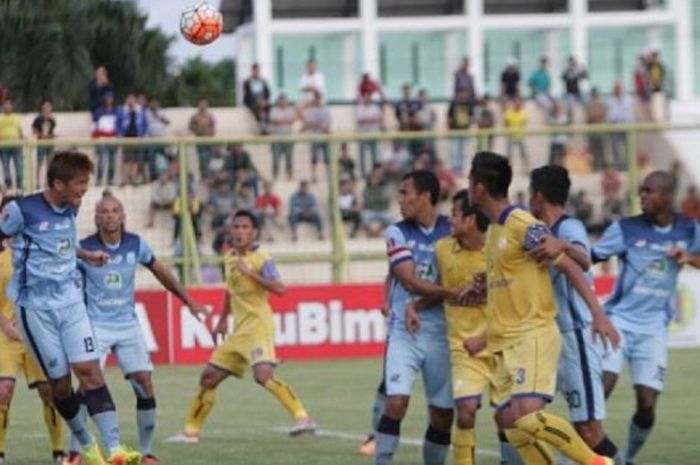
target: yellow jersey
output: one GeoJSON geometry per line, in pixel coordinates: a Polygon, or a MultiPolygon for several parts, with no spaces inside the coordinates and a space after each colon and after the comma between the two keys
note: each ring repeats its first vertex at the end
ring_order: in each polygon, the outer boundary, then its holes
{"type": "MultiPolygon", "coordinates": [[[[451,236],[438,240],[435,246],[435,251],[438,269],[442,286],[451,289],[469,286],[473,283],[473,275],[486,272],[486,255],[484,250],[470,250],[462,248],[457,240],[451,236]]],[[[444,306],[450,344],[453,349],[463,350],[462,345],[463,341],[471,337],[482,335],[487,331],[487,318],[485,306],[479,307],[467,307],[445,302],[444,306]]]]}
{"type": "Polygon", "coordinates": [[[508,130],[508,135],[513,138],[518,139],[522,138],[524,134],[524,129],[527,125],[528,119],[528,115],[524,105],[521,109],[510,108],[506,109],[503,114],[503,120],[505,128],[508,130]]]}
{"type": "Polygon", "coordinates": [[[21,120],[18,115],[14,114],[6,114],[2,113],[4,114],[0,114],[0,139],[8,140],[9,139],[19,139],[21,135],[21,120]]]}
{"type": "Polygon", "coordinates": [[[8,247],[0,252],[0,312],[11,321],[14,321],[14,308],[12,300],[7,295],[8,286],[13,273],[12,258],[12,250],[8,247]]]}
{"type": "Polygon", "coordinates": [[[238,262],[242,261],[250,268],[253,273],[268,279],[279,279],[279,274],[276,266],[268,253],[257,245],[252,249],[241,255],[235,248],[228,252],[225,257],[226,284],[230,297],[231,310],[234,318],[235,326],[234,333],[246,328],[251,330],[258,329],[262,325],[272,326],[273,322],[272,311],[268,301],[268,291],[252,279],[241,272],[237,266],[238,262]]]}
{"type": "Polygon", "coordinates": [[[548,269],[538,263],[528,255],[528,251],[536,246],[540,237],[548,232],[546,226],[524,210],[511,206],[503,211],[497,222],[490,225],[487,234],[486,243],[488,295],[487,300],[488,326],[488,347],[491,352],[497,352],[513,344],[532,330],[545,326],[554,321],[556,314],[556,305],[548,269]]]}

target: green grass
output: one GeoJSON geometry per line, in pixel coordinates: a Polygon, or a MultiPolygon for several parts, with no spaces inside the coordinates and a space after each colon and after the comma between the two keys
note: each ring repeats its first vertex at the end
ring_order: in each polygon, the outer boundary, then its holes
{"type": "MultiPolygon", "coordinates": [[[[163,439],[181,429],[201,367],[157,367],[155,374],[158,404],[158,426],[155,452],[164,464],[191,465],[222,463],[236,463],[250,465],[327,465],[372,464],[371,460],[357,455],[357,441],[323,436],[292,439],[273,429],[291,425],[291,420],[274,399],[248,376],[243,380],[229,379],[220,387],[216,406],[202,432],[202,439],[198,445],[163,444],[163,439]]],[[[279,376],[291,384],[325,431],[362,434],[367,431],[370,418],[369,412],[380,372],[380,359],[324,362],[290,363],[280,366],[279,376]]],[[[639,458],[638,465],[698,465],[698,409],[700,393],[695,384],[700,378],[700,349],[671,352],[668,387],[662,398],[655,430],[639,458]]],[[[16,465],[48,464],[48,445],[37,396],[20,381],[12,408],[7,444],[7,462],[16,465]]],[[[606,428],[617,445],[625,445],[627,425],[634,403],[627,377],[624,377],[609,404],[606,428]]],[[[108,379],[118,407],[125,442],[134,447],[137,443],[134,415],[135,402],[129,387],[122,379],[116,369],[109,369],[108,379]]],[[[420,438],[425,426],[425,403],[418,385],[402,433],[405,438],[420,438]]],[[[484,409],[478,421],[478,448],[497,451],[497,443],[489,409],[484,409]]],[[[420,450],[414,445],[401,445],[394,463],[405,465],[421,465],[420,450]]],[[[494,465],[499,463],[495,457],[483,455],[478,460],[479,465],[494,465]]],[[[553,411],[564,413],[562,401],[558,400],[552,407],[553,411]]]]}

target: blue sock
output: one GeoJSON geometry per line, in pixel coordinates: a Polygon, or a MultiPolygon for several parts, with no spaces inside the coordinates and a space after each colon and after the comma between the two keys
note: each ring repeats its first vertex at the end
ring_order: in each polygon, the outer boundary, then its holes
{"type": "Polygon", "coordinates": [[[386,399],[386,394],[378,390],[375,397],[374,403],[372,409],[372,415],[371,434],[376,436],[378,425],[384,411],[384,406],[386,399]]]}
{"type": "Polygon", "coordinates": [[[429,425],[426,431],[424,439],[422,452],[424,465],[444,465],[448,456],[450,444],[450,431],[445,432],[436,429],[431,425],[429,425]]]}
{"type": "Polygon", "coordinates": [[[81,449],[93,443],[93,439],[87,428],[86,416],[81,415],[81,405],[80,398],[74,391],[66,398],[62,399],[54,398],[54,403],[58,411],[65,420],[81,449]]]}
{"type": "Polygon", "coordinates": [[[137,398],[137,416],[136,414],[140,445],[140,450],[143,455],[151,454],[153,444],[156,420],[156,403],[155,398],[137,398]]]}
{"type": "Polygon", "coordinates": [[[645,421],[635,415],[630,422],[628,442],[627,449],[625,453],[625,460],[631,462],[645,443],[653,427],[653,421],[645,421]]]}
{"type": "MultiPolygon", "coordinates": [[[[83,447],[75,434],[71,434],[71,439],[70,452],[79,452],[83,447]]],[[[85,404],[81,402],[80,409],[78,415],[82,417],[83,421],[87,424],[88,415],[87,408],[85,404]]]]}
{"type": "Polygon", "coordinates": [[[93,390],[86,390],[84,394],[88,412],[100,432],[104,446],[110,453],[120,445],[120,432],[115,407],[110,393],[106,386],[101,387],[93,390]]]}
{"type": "Polygon", "coordinates": [[[382,415],[378,424],[375,438],[376,444],[374,465],[387,465],[391,464],[395,452],[399,445],[400,429],[400,420],[393,419],[386,416],[382,415]]]}
{"type": "Polygon", "coordinates": [[[524,465],[516,449],[508,442],[507,438],[504,433],[499,433],[499,437],[501,458],[501,465],[524,465]]]}

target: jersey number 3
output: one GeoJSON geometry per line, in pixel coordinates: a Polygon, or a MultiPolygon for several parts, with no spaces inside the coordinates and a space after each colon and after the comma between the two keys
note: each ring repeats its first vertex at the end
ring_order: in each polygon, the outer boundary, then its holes
{"type": "Polygon", "coordinates": [[[87,337],[82,341],[84,342],[85,352],[90,353],[95,351],[94,339],[91,337],[87,337]]]}

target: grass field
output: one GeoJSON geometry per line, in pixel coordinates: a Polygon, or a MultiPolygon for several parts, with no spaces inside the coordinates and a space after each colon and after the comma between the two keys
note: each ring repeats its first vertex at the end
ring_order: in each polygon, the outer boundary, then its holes
{"type": "MultiPolygon", "coordinates": [[[[362,437],[369,427],[369,411],[380,372],[380,359],[325,362],[290,363],[280,366],[279,375],[293,386],[323,429],[317,437],[289,438],[279,429],[291,425],[291,420],[272,397],[248,377],[242,381],[234,379],[226,381],[219,390],[217,405],[205,427],[199,445],[163,444],[163,439],[181,428],[194,390],[200,367],[158,367],[155,373],[158,404],[158,428],[155,452],[165,465],[199,465],[219,463],[234,463],[250,465],[370,465],[372,460],[356,455],[358,443],[352,436],[362,437]]],[[[700,349],[671,352],[667,391],[662,398],[656,429],[639,458],[638,465],[700,465],[698,407],[700,403],[700,390],[696,383],[700,378],[700,349]]],[[[13,405],[7,443],[7,463],[14,465],[49,464],[48,444],[38,398],[20,382],[13,405]]],[[[425,404],[419,387],[402,430],[403,437],[412,441],[401,446],[395,460],[398,465],[419,465],[421,461],[417,443],[425,427],[425,404]]],[[[110,369],[107,376],[119,410],[124,440],[131,446],[137,445],[133,396],[127,383],[123,382],[116,369],[110,369]]],[[[633,399],[627,378],[623,378],[609,405],[608,431],[618,444],[624,444],[628,420],[633,408],[633,399]]],[[[498,464],[496,436],[490,418],[490,409],[484,409],[478,425],[478,446],[483,452],[478,458],[478,464],[493,465],[498,464]]],[[[564,406],[559,399],[552,408],[562,414],[564,406]]]]}

